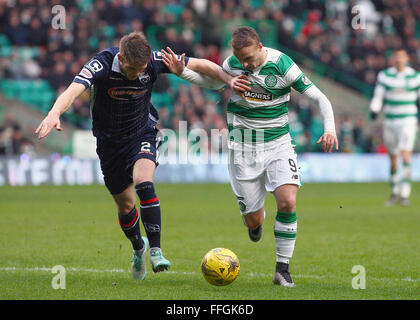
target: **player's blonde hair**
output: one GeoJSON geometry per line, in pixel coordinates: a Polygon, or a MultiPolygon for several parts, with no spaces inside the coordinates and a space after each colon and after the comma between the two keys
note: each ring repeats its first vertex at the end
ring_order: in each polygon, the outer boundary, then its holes
{"type": "Polygon", "coordinates": [[[242,26],[234,30],[230,44],[232,46],[233,50],[239,50],[245,47],[247,47],[253,45],[259,45],[260,41],[259,37],[255,29],[251,27],[246,26],[242,26]]]}
{"type": "Polygon", "coordinates": [[[150,59],[151,52],[151,48],[145,36],[142,32],[133,32],[129,34],[122,37],[120,41],[120,53],[123,59],[126,59],[128,63],[139,64],[143,65],[147,63],[150,59]]]}

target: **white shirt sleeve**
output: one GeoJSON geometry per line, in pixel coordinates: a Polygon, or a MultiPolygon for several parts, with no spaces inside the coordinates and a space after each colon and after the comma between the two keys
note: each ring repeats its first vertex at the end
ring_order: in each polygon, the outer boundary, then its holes
{"type": "Polygon", "coordinates": [[[386,90],[385,89],[385,88],[379,81],[381,77],[381,73],[379,73],[378,78],[378,80],[374,90],[373,96],[371,100],[369,108],[371,112],[378,113],[381,111],[386,90]]]}
{"type": "Polygon", "coordinates": [[[336,132],[335,128],[335,124],[334,115],[331,103],[327,97],[314,85],[313,85],[303,92],[303,95],[307,96],[311,100],[317,103],[318,107],[319,107],[321,116],[323,120],[324,128],[324,132],[330,132],[334,133],[336,132]]]}
{"type": "Polygon", "coordinates": [[[181,78],[186,80],[201,87],[210,88],[208,89],[218,90],[222,88],[226,85],[225,83],[212,78],[202,74],[194,71],[186,67],[185,67],[183,72],[180,76],[181,78]]]}
{"type": "Polygon", "coordinates": [[[292,86],[292,85],[303,73],[299,67],[294,63],[293,64],[287,71],[284,77],[285,85],[292,86]]]}
{"type": "Polygon", "coordinates": [[[381,111],[383,104],[383,100],[385,92],[385,88],[382,85],[378,84],[375,87],[373,97],[371,100],[370,105],[370,111],[377,113],[381,111]]]}

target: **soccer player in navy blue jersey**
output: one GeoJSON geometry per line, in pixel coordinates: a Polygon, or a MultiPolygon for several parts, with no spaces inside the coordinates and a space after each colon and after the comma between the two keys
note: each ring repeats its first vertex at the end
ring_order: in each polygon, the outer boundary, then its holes
{"type": "MultiPolygon", "coordinates": [[[[60,117],[88,87],[91,91],[91,108],[93,133],[97,141],[97,153],[99,157],[105,183],[116,204],[120,226],[133,247],[132,273],[133,279],[144,279],[146,275],[146,258],[148,249],[153,272],[168,270],[172,264],[162,254],[160,241],[161,237],[161,214],[159,200],[155,192],[153,181],[154,174],[157,164],[157,153],[160,143],[156,126],[158,119],[158,113],[151,103],[152,88],[159,74],[171,72],[162,60],[162,52],[152,51],[143,33],[134,32],[123,37],[118,47],[109,48],[99,53],[87,62],[65,91],[59,96],[48,114],[35,131],[41,139],[47,136],[53,128],[61,132],[60,117]],[[148,237],[141,236],[139,223],[140,217],[148,237]],[[136,192],[140,200],[140,216],[136,208],[136,192]]],[[[206,60],[182,56],[178,59],[182,59],[191,70],[205,75],[217,81],[225,83],[234,91],[240,93],[247,90],[246,81],[243,77],[232,77],[224,72],[218,65],[206,60]]]]}

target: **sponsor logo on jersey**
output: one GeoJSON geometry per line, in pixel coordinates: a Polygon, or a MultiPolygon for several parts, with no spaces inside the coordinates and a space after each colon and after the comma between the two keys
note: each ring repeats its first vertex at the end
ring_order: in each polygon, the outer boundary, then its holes
{"type": "Polygon", "coordinates": [[[247,100],[258,101],[272,101],[273,99],[273,95],[265,90],[265,89],[258,85],[251,85],[251,90],[244,93],[244,95],[247,100]]]}
{"type": "Polygon", "coordinates": [[[121,77],[117,76],[110,76],[109,79],[111,80],[115,80],[122,81],[123,79],[121,77]]]}
{"type": "Polygon", "coordinates": [[[147,91],[147,89],[143,89],[136,87],[113,87],[108,90],[108,93],[110,97],[116,100],[128,100],[139,97],[143,96],[147,91]]]}
{"type": "Polygon", "coordinates": [[[244,95],[248,100],[259,101],[269,101],[273,100],[273,98],[272,94],[264,93],[258,93],[254,92],[248,91],[244,93],[244,95]]]}
{"type": "Polygon", "coordinates": [[[79,75],[89,79],[92,79],[93,78],[93,74],[85,67],[80,71],[79,75]]]}

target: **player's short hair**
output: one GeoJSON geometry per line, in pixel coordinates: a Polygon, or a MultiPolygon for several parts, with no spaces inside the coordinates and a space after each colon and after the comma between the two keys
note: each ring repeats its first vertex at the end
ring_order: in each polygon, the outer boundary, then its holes
{"type": "Polygon", "coordinates": [[[393,50],[393,54],[397,53],[398,52],[403,52],[407,54],[408,54],[408,52],[406,48],[404,47],[398,47],[393,50]]]}
{"type": "Polygon", "coordinates": [[[151,48],[145,36],[142,32],[133,32],[129,34],[122,37],[120,41],[120,53],[123,58],[127,60],[128,63],[142,64],[143,65],[147,63],[150,59],[151,52],[151,48]]]}
{"type": "Polygon", "coordinates": [[[258,45],[260,42],[259,36],[254,28],[246,26],[242,26],[234,30],[230,44],[234,50],[239,50],[245,47],[247,47],[253,45],[258,45]]]}

